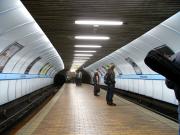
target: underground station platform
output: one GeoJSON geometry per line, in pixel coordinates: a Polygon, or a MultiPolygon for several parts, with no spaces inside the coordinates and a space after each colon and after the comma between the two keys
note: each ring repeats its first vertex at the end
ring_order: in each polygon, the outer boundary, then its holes
{"type": "Polygon", "coordinates": [[[74,84],[64,84],[63,86],[49,102],[35,115],[30,119],[21,127],[17,130],[16,128],[7,134],[14,135],[176,135],[178,131],[178,124],[162,116],[126,100],[118,96],[114,95],[114,102],[118,105],[114,106],[110,106],[106,104],[105,98],[106,92],[101,89],[100,96],[93,96],[93,85],[83,84],[81,86],[77,86],[74,84]]]}

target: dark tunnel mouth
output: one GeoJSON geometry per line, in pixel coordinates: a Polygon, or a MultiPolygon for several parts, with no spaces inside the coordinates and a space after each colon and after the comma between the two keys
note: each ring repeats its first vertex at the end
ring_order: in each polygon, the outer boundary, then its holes
{"type": "Polygon", "coordinates": [[[61,87],[66,81],[66,75],[60,72],[61,73],[56,74],[54,78],[54,85],[58,87],[61,87]]]}
{"type": "Polygon", "coordinates": [[[91,84],[91,78],[90,74],[86,71],[85,70],[81,70],[82,74],[82,82],[87,84],[91,84]]]}

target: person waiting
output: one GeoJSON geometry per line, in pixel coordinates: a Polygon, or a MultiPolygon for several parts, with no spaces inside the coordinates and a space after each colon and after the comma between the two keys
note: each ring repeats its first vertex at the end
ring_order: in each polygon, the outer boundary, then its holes
{"type": "Polygon", "coordinates": [[[105,76],[107,87],[108,87],[106,97],[107,104],[112,106],[116,106],[115,102],[114,104],[113,102],[113,98],[115,85],[116,81],[115,83],[115,72],[114,71],[115,65],[111,65],[111,66],[108,70],[105,76]]]}
{"type": "Polygon", "coordinates": [[[98,73],[97,70],[94,74],[93,78],[94,86],[94,96],[100,96],[98,94],[100,91],[100,85],[99,87],[100,78],[98,73]]]}

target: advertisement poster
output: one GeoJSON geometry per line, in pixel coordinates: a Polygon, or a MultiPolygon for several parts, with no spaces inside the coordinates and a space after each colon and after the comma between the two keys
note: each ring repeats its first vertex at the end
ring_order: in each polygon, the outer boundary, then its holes
{"type": "Polygon", "coordinates": [[[104,65],[97,69],[97,71],[102,75],[100,76],[104,76],[107,72],[107,70],[112,66],[110,65],[115,65],[115,71],[116,75],[122,75],[122,73],[119,67],[114,64],[115,63],[109,63],[111,64],[104,65]]]}
{"type": "Polygon", "coordinates": [[[106,66],[102,66],[102,68],[103,68],[106,73],[107,71],[107,70],[106,66]]]}
{"type": "Polygon", "coordinates": [[[23,48],[23,46],[16,42],[13,43],[4,49],[0,54],[0,74],[2,72],[5,66],[10,59],[19,51],[23,48]]]}
{"type": "Polygon", "coordinates": [[[98,68],[97,70],[100,74],[100,76],[104,76],[103,75],[102,71],[98,68]]]}
{"type": "Polygon", "coordinates": [[[40,69],[39,74],[44,75],[46,75],[49,70],[52,66],[51,64],[47,63],[40,69]]]}
{"type": "Polygon", "coordinates": [[[129,57],[125,58],[125,60],[132,66],[134,70],[137,75],[141,75],[142,73],[142,72],[139,66],[135,63],[133,59],[129,57]]]}
{"type": "Polygon", "coordinates": [[[100,68],[100,69],[103,75],[107,74],[106,73],[106,71],[103,67],[102,65],[100,68]]]}
{"type": "Polygon", "coordinates": [[[109,68],[113,65],[115,66],[115,70],[114,68],[116,76],[121,75],[122,75],[122,73],[119,67],[113,63],[111,63],[106,66],[109,68]]]}
{"type": "Polygon", "coordinates": [[[28,74],[31,69],[35,63],[39,61],[41,58],[42,57],[38,57],[33,61],[31,62],[25,71],[25,74],[28,74]]]}
{"type": "Polygon", "coordinates": [[[50,65],[49,66],[46,70],[45,74],[47,74],[49,70],[54,66],[50,65]]]}

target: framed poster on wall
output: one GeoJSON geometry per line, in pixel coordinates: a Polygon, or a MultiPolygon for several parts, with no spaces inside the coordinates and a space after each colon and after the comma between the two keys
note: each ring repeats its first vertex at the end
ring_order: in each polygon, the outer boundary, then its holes
{"type": "Polygon", "coordinates": [[[49,69],[53,67],[50,63],[47,63],[40,69],[38,74],[45,75],[46,75],[49,70],[49,69]]]}
{"type": "Polygon", "coordinates": [[[15,42],[11,44],[3,50],[0,54],[0,74],[2,72],[5,66],[8,62],[17,52],[21,50],[24,46],[23,46],[17,42],[15,42]]]}
{"type": "Polygon", "coordinates": [[[135,63],[133,59],[129,57],[125,58],[125,60],[132,66],[134,70],[137,75],[141,75],[142,73],[142,71],[139,66],[135,63]]]}
{"type": "Polygon", "coordinates": [[[25,75],[26,73],[27,75],[33,66],[34,64],[35,66],[35,63],[39,61],[41,58],[42,57],[38,57],[32,61],[26,69],[25,71],[25,75]]]}

